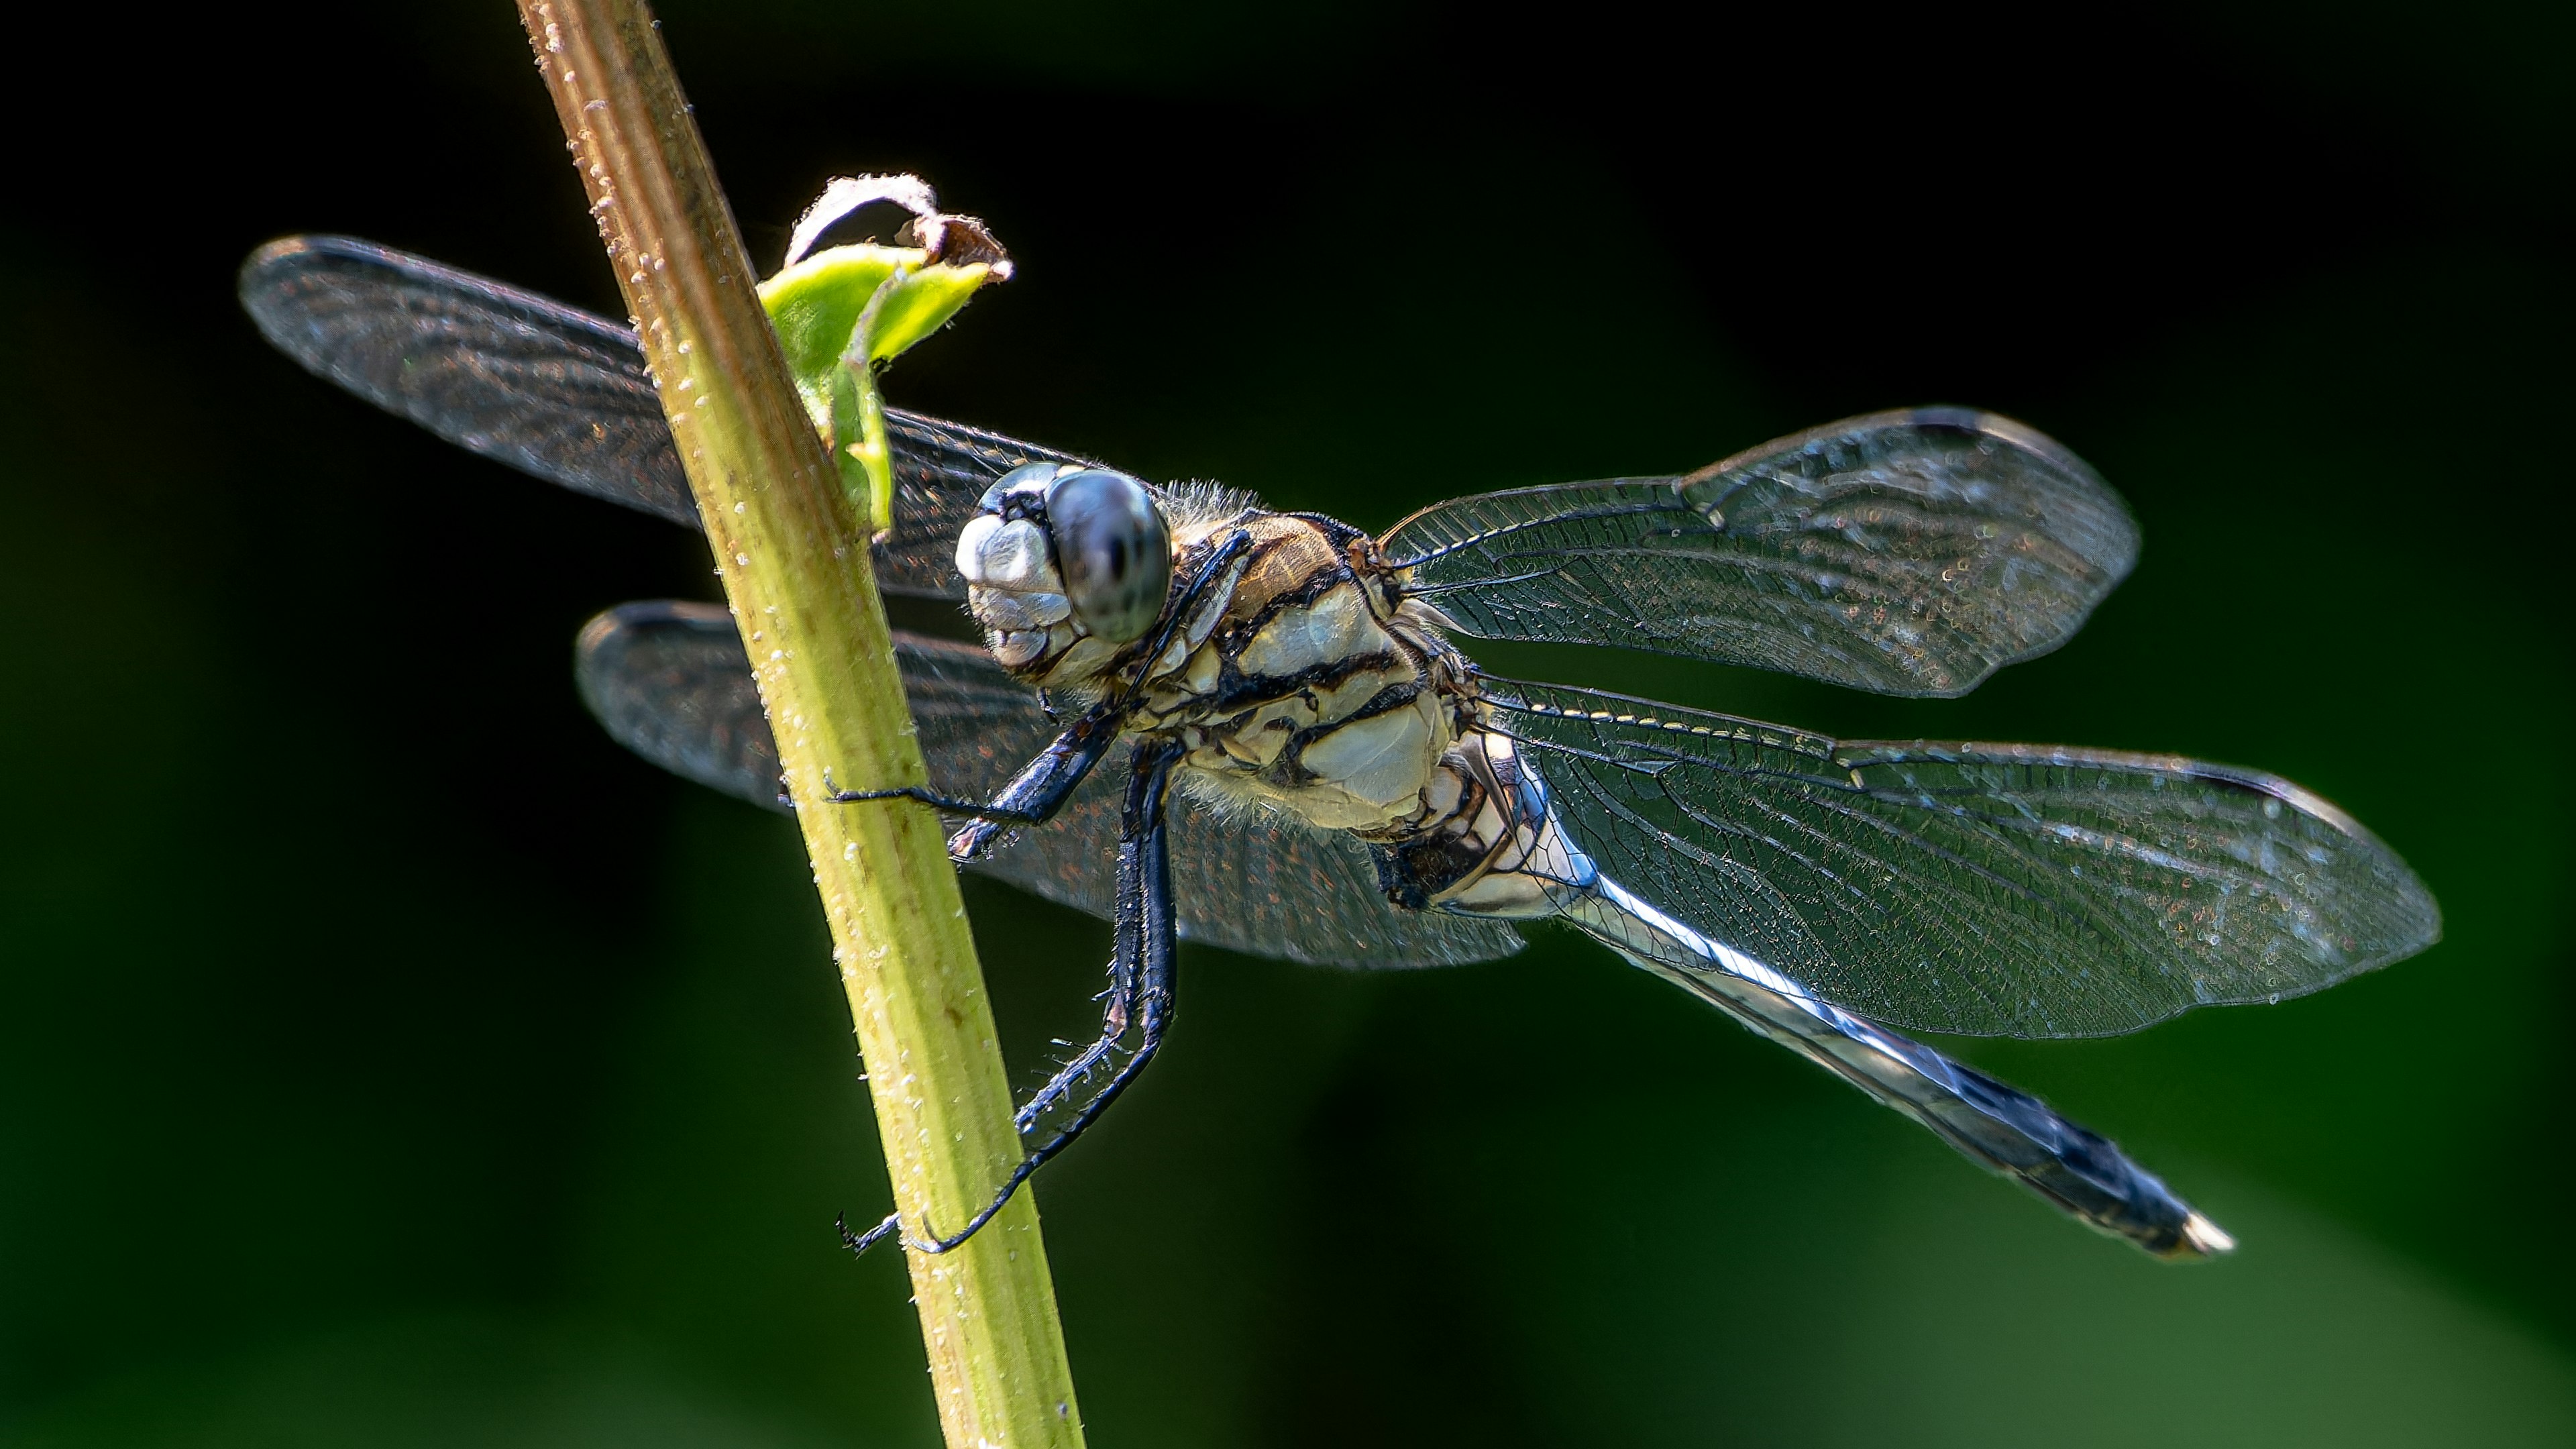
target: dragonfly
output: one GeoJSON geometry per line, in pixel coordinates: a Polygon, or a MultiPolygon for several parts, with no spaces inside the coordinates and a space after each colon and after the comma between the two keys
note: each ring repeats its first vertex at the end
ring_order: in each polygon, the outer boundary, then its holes
{"type": "MultiPolygon", "coordinates": [[[[833,809],[906,798],[945,812],[954,860],[1113,923],[1103,1026],[1017,1113],[1032,1147],[979,1213],[950,1232],[905,1233],[897,1217],[843,1240],[860,1250],[892,1233],[925,1252],[960,1244],[1139,1078],[1173,1022],[1177,941],[1355,969],[1454,965],[1508,956],[1535,924],[1567,926],[1828,1070],[2081,1222],[2169,1260],[2220,1255],[2234,1239],[2103,1136],[1906,1032],[2063,1039],[2127,1033],[2203,1005],[2282,1001],[2404,958],[2439,938],[2439,906],[2401,858],[2337,806],[2278,776],[2175,756],[2047,745],[1849,739],[1617,694],[1484,672],[1458,638],[1620,647],[1773,670],[1883,695],[1949,697],[2066,641],[2133,566],[2140,536],[2126,504],[2077,456],[2032,428],[1983,411],[1932,406],[1856,417],[1751,448],[1691,473],[1513,489],[1434,502],[1378,534],[1213,485],[1157,486],[1088,458],[890,408],[895,513],[871,547],[883,591],[963,602],[983,644],[898,631],[895,647],[931,784],[836,790],[833,809]]],[[[633,329],[511,286],[351,237],[301,236],[266,245],[240,271],[239,298],[266,338],[312,372],[477,454],[693,529],[700,521],[633,329]]],[[[586,625],[575,650],[581,695],[612,737],[668,771],[763,806],[792,809],[741,639],[722,607],[671,601],[619,605],[586,625]]]]}

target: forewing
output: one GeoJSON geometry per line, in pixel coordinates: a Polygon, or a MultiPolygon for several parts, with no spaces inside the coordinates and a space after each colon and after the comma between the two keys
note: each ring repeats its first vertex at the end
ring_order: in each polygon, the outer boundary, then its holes
{"type": "Polygon", "coordinates": [[[2061,644],[2134,564],[2139,537],[2124,504],[2083,462],[2044,435],[1992,414],[1935,407],[1867,415],[1766,444],[1684,477],[1567,484],[1461,498],[1427,508],[1390,530],[1379,546],[1409,577],[1408,588],[1476,637],[1623,646],[1778,670],[1893,695],[1963,694],[1996,669],[2061,644]]]}
{"type": "MultiPolygon", "coordinates": [[[[275,241],[252,254],[239,275],[239,299],[267,339],[310,371],[467,449],[569,488],[698,529],[699,519],[634,331],[622,324],[435,262],[357,239],[316,235],[275,241]]],[[[956,535],[993,478],[1027,461],[1076,461],[1069,455],[935,418],[889,409],[888,438],[896,485],[894,525],[874,548],[880,587],[896,592],[963,597],[952,563],[956,535]]]]}
{"type": "Polygon", "coordinates": [[[633,330],[543,297],[359,239],[315,235],[271,242],[246,261],[239,280],[240,300],[267,339],[310,371],[465,448],[558,484],[696,528],[699,520],[633,330]]]}
{"type": "Polygon", "coordinates": [[[2180,758],[2049,746],[1836,741],[1770,725],[1565,687],[1485,681],[1493,725],[1513,737],[1553,790],[1560,818],[1605,872],[1702,933],[1751,953],[1850,1011],[1891,1025],[1936,1032],[2044,1037],[2124,1033],[2198,1005],[2276,1000],[2320,989],[2418,951],[2439,937],[2440,914],[2428,891],[2397,856],[2334,806],[2284,779],[2180,758]]]}
{"type": "MultiPolygon", "coordinates": [[[[1223,816],[1176,796],[1170,853],[1183,935],[1241,952],[1311,963],[1377,967],[1453,964],[1507,955],[1521,944],[1507,926],[1398,910],[1383,900],[1366,850],[1344,836],[1319,834],[1279,821],[1223,816]]],[[[613,737],[657,765],[738,798],[780,809],[778,759],[738,635],[726,611],[709,605],[655,602],[622,605],[586,625],[577,648],[577,676],[585,700],[613,737]]],[[[1010,679],[982,648],[897,631],[894,644],[934,791],[954,798],[988,798],[1058,732],[1029,689],[1010,679]]],[[[1058,819],[1024,831],[973,867],[1097,916],[1110,914],[1119,825],[1121,771],[1105,767],[1086,783],[1058,819]]]]}

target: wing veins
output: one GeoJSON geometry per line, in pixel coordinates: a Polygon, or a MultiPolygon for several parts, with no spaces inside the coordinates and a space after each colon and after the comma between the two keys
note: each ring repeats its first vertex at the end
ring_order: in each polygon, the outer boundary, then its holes
{"type": "Polygon", "coordinates": [[[1934,408],[1861,417],[1774,442],[1679,479],[1614,479],[1460,498],[1416,513],[1378,540],[1383,552],[1409,569],[1405,587],[1433,598],[1462,632],[1481,637],[1615,646],[1780,670],[1880,692],[1927,697],[1963,694],[1993,671],[2062,644],[2135,559],[2135,531],[2123,505],[2078,459],[2034,432],[1990,415],[1934,408]],[[1619,538],[1618,520],[1686,514],[1694,525],[1619,538]]]}
{"type": "Polygon", "coordinates": [[[1569,835],[1630,887],[1717,938],[1735,941],[1855,1014],[1923,1030],[2061,1037],[2126,1031],[2199,1004],[2295,996],[2419,949],[2439,934],[2439,913],[2405,865],[2335,809],[2285,781],[2172,757],[2041,747],[1847,741],[1611,694],[1481,676],[1490,725],[1529,747],[1532,768],[1555,783],[1569,835]]]}
{"type": "MultiPolygon", "coordinates": [[[[1642,501],[1632,504],[1564,512],[1530,519],[1513,520],[1499,526],[1478,531],[1427,552],[1390,560],[1396,568],[1411,568],[1441,560],[1453,554],[1534,529],[1617,518],[1676,512],[1698,517],[1698,510],[1677,499],[1669,503],[1642,501]]],[[[1712,529],[1707,531],[1722,537],[1722,531],[1712,529]]]]}

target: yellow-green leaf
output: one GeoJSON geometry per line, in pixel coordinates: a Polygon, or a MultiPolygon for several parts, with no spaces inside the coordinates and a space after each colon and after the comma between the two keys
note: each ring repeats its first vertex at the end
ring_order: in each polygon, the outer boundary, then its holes
{"type": "Polygon", "coordinates": [[[892,486],[874,370],[944,326],[981,287],[1006,275],[988,264],[934,262],[923,249],[861,244],[824,249],[782,270],[758,288],[807,411],[829,445],[845,486],[867,499],[873,528],[890,524],[892,486]]]}

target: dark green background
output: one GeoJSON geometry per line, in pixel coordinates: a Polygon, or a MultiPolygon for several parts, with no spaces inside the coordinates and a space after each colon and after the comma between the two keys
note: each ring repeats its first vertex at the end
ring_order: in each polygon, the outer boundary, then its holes
{"type": "MultiPolygon", "coordinates": [[[[1515,27],[1471,11],[1326,5],[1255,21],[1175,2],[875,17],[839,3],[679,3],[666,30],[756,254],[835,171],[918,169],[1012,244],[1024,270],[892,375],[893,398],[1170,476],[1214,476],[1373,527],[1452,492],[1686,466],[1854,411],[1940,400],[2005,409],[2069,442],[2132,499],[2148,539],[2141,567],[2074,646],[1953,703],[1902,704],[1666,661],[1484,651],[1488,661],[1841,731],[2044,739],[2182,751],[2281,771],[2345,804],[2415,863],[2447,908],[2447,942],[2403,966],[2295,1005],[2201,1014],[2126,1041],[1962,1047],[2120,1139],[2244,1240],[2227,1263],[2172,1269],[2085,1233],[1794,1058],[1568,936],[1488,968],[1370,978],[1187,952],[1181,1030],[1145,1086],[1039,1188],[1095,1444],[2502,1444],[2576,1441],[2568,878],[2569,30],[2500,6],[2109,12],[1668,19],[1600,5],[1515,27]]],[[[615,299],[511,13],[491,5],[333,20],[297,7],[60,19],[11,32],[11,174],[0,222],[0,682],[0,1444],[928,1444],[932,1413],[899,1264],[842,1256],[829,1223],[886,1200],[843,1007],[790,827],[653,774],[589,725],[565,669],[578,622],[620,598],[713,591],[695,540],[484,465],[333,393],[265,350],[230,304],[230,269],[254,243],[296,229],[356,231],[613,311],[615,299]]],[[[1106,931],[996,886],[967,887],[1019,1081],[1085,1021],[1106,931]]]]}

